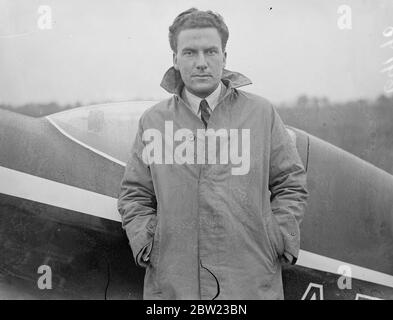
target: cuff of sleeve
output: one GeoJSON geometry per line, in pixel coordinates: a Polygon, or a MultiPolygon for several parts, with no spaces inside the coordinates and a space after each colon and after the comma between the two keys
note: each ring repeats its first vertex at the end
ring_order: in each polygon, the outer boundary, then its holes
{"type": "Polygon", "coordinates": [[[137,237],[130,241],[130,245],[133,253],[135,264],[140,265],[139,263],[145,250],[148,246],[149,244],[152,240],[152,236],[151,236],[147,233],[143,234],[141,234],[137,237]]]}
{"type": "Polygon", "coordinates": [[[143,248],[141,251],[141,257],[143,262],[148,262],[150,257],[150,253],[152,248],[152,245],[153,241],[152,241],[144,247],[143,248]]]}
{"type": "MultiPolygon", "coordinates": [[[[139,262],[144,258],[146,259],[150,253],[154,236],[156,223],[156,219],[152,218],[147,225],[146,228],[142,229],[137,235],[130,239],[129,237],[129,241],[134,258],[135,263],[140,266],[139,262]],[[138,258],[141,258],[138,262],[138,258]]],[[[126,228],[127,234],[129,234],[128,230],[126,228]]]]}
{"type": "Polygon", "coordinates": [[[284,254],[286,258],[290,261],[291,261],[291,265],[296,263],[300,248],[300,233],[299,226],[295,223],[289,226],[288,226],[287,230],[289,230],[284,233],[284,241],[285,245],[284,254]]]}
{"type": "Polygon", "coordinates": [[[150,258],[150,254],[152,247],[153,240],[151,242],[145,245],[136,256],[136,261],[137,265],[144,267],[148,264],[150,258]]]}
{"type": "Polygon", "coordinates": [[[285,258],[288,262],[289,263],[292,265],[296,264],[297,260],[297,257],[296,257],[291,254],[287,252],[283,252],[285,253],[283,254],[285,258]]]}

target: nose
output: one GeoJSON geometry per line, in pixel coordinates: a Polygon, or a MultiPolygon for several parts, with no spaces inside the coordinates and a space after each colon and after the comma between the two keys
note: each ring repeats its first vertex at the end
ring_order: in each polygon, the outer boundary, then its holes
{"type": "Polygon", "coordinates": [[[196,65],[197,69],[201,70],[205,70],[207,67],[207,61],[206,61],[204,53],[199,53],[197,57],[196,65]]]}

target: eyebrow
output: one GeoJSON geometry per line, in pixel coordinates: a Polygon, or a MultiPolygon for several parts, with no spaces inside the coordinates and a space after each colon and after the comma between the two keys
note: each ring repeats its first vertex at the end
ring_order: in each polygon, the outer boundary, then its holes
{"type": "Polygon", "coordinates": [[[182,52],[188,51],[192,51],[193,52],[198,51],[196,49],[188,47],[186,47],[182,49],[182,52]]]}
{"type": "MultiPolygon", "coordinates": [[[[194,48],[188,47],[186,47],[182,49],[182,52],[189,51],[193,52],[197,51],[199,51],[194,48]]],[[[218,50],[220,49],[216,46],[212,46],[212,47],[205,48],[204,51],[213,50],[218,50]]]]}

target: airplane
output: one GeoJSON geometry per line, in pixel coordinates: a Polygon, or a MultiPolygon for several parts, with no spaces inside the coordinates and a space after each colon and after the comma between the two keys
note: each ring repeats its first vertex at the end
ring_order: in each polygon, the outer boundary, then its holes
{"type": "MultiPolygon", "coordinates": [[[[87,106],[68,110],[37,118],[0,109],[0,299],[142,299],[144,269],[136,266],[117,209],[117,199],[124,170],[140,116],[155,101],[130,101],[87,106]]],[[[306,211],[301,227],[301,249],[296,265],[283,267],[284,297],[290,300],[347,299],[351,300],[374,299],[393,299],[393,176],[365,161],[302,130],[287,126],[307,172],[308,189],[310,194],[306,211]]]]}

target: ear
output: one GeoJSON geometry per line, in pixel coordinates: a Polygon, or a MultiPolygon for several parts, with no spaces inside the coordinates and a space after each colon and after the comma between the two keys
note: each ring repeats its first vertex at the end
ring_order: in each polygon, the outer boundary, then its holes
{"type": "Polygon", "coordinates": [[[223,55],[223,68],[225,68],[226,64],[227,54],[226,50],[223,55]]]}
{"type": "Polygon", "coordinates": [[[179,68],[177,62],[177,54],[175,53],[173,53],[173,65],[175,69],[175,70],[179,70],[179,68]]]}

